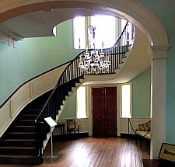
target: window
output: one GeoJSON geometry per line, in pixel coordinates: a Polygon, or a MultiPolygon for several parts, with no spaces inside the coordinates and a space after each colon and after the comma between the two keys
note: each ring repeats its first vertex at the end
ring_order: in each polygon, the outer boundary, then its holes
{"type": "Polygon", "coordinates": [[[56,25],[53,29],[53,35],[56,36],[57,34],[57,29],[56,25]]]}
{"type": "Polygon", "coordinates": [[[100,15],[96,15],[91,17],[91,25],[96,28],[95,29],[96,36],[95,37],[95,48],[99,48],[97,49],[112,47],[116,41],[116,34],[115,27],[116,21],[115,17],[111,16],[100,15]],[[105,19],[105,23],[104,21],[105,19]]]}
{"type": "Polygon", "coordinates": [[[122,92],[121,97],[122,95],[121,102],[121,117],[124,118],[131,118],[131,84],[124,84],[126,85],[122,85],[122,90],[121,94],[122,92]]]}
{"type": "Polygon", "coordinates": [[[77,113],[76,111],[77,115],[77,118],[87,118],[86,105],[86,88],[82,86],[83,87],[79,87],[77,90],[77,98],[76,109],[77,113]]]}
{"type": "MultiPolygon", "coordinates": [[[[125,35],[125,39],[127,40],[127,44],[129,45],[133,43],[134,38],[135,34],[134,36],[135,32],[135,29],[132,23],[129,22],[127,28],[127,29],[124,35],[125,35]]],[[[122,19],[121,22],[121,27],[122,31],[125,26],[127,22],[127,20],[122,19]]],[[[125,41],[126,40],[122,41],[125,42],[125,41]]]]}
{"type": "Polygon", "coordinates": [[[77,17],[76,16],[73,20],[74,37],[74,48],[77,49],[85,49],[85,17],[81,16],[77,17]]]}
{"type": "Polygon", "coordinates": [[[115,43],[118,37],[118,34],[120,34],[122,29],[121,30],[122,27],[119,28],[120,22],[124,19],[117,18],[113,16],[105,15],[93,15],[95,16],[90,16],[86,17],[82,16],[75,17],[73,20],[74,42],[74,48],[77,49],[84,49],[91,48],[99,49],[112,47],[115,43]],[[119,24],[119,25],[117,24],[118,22],[119,24]],[[105,23],[104,21],[105,19],[105,23]]]}

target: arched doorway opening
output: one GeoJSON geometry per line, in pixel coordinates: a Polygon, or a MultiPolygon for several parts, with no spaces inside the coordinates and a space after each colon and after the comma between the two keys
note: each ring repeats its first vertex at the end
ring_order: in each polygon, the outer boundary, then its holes
{"type": "MultiPolygon", "coordinates": [[[[119,15],[125,18],[131,22],[141,31],[145,34],[150,43],[150,54],[152,57],[151,69],[152,71],[151,77],[152,85],[152,98],[151,102],[152,118],[152,132],[151,153],[151,157],[157,157],[161,144],[166,140],[165,131],[165,126],[166,118],[165,120],[166,106],[166,70],[166,54],[168,47],[168,42],[166,32],[164,28],[160,22],[151,12],[138,2],[118,2],[114,1],[110,2],[106,2],[105,0],[98,0],[98,2],[93,2],[93,0],[84,0],[72,2],[68,1],[53,1],[49,2],[41,0],[32,0],[29,2],[23,2],[16,0],[13,5],[9,5],[8,1],[3,3],[0,10],[1,14],[0,21],[2,22],[23,14],[41,10],[47,11],[51,11],[55,9],[74,9],[74,12],[71,13],[71,15],[65,15],[62,21],[71,18],[77,14],[76,12],[84,14],[84,15],[96,13],[107,13],[111,15],[119,15]],[[161,121],[161,128],[157,129],[158,128],[161,121]]],[[[59,22],[55,22],[51,24],[49,28],[51,29],[59,22]]]]}

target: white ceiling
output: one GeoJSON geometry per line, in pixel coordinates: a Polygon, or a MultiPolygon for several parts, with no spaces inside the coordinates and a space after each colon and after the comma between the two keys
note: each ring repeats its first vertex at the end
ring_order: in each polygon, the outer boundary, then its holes
{"type": "MultiPolygon", "coordinates": [[[[18,16],[10,19],[0,24],[0,33],[4,34],[14,39],[15,40],[19,40],[23,38],[39,37],[48,36],[53,36],[53,32],[52,31],[55,25],[79,15],[83,15],[104,14],[115,15],[113,16],[119,17],[119,16],[113,13],[106,12],[108,11],[102,8],[99,10],[80,8],[58,8],[60,9],[55,9],[38,11],[18,16]]],[[[150,66],[151,58],[148,54],[149,46],[147,39],[144,37],[143,33],[139,32],[138,32],[140,35],[139,39],[137,36],[137,42],[134,47],[135,50],[131,52],[130,58],[127,62],[124,68],[122,68],[120,72],[116,78],[116,82],[126,82],[138,75],[150,66]]]]}
{"type": "Polygon", "coordinates": [[[13,18],[1,23],[0,26],[0,32],[13,37],[13,38],[17,40],[21,38],[40,37],[47,36],[51,36],[53,35],[52,30],[54,26],[66,20],[73,18],[73,17],[83,15],[83,16],[87,15],[100,14],[112,14],[103,9],[97,10],[90,9],[80,8],[62,8],[58,9],[53,9],[45,11],[45,10],[29,13],[16,17],[13,18]]]}

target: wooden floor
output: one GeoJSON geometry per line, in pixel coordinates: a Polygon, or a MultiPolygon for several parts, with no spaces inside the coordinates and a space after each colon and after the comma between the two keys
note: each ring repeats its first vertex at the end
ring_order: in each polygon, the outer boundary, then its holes
{"type": "MultiPolygon", "coordinates": [[[[55,141],[53,144],[53,150],[54,154],[53,155],[58,157],[52,160],[47,156],[50,156],[50,145],[48,145],[44,153],[44,163],[40,165],[34,167],[142,167],[142,159],[149,159],[149,149],[143,142],[142,145],[138,144],[133,140],[129,140],[121,138],[102,138],[86,137],[84,138],[75,139],[64,141],[55,141]]],[[[0,167],[25,167],[19,165],[13,166],[15,165],[0,165],[0,167]]]]}

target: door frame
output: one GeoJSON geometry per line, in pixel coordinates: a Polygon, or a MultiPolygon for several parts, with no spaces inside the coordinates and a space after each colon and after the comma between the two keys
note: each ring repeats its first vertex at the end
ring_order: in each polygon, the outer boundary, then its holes
{"type": "Polygon", "coordinates": [[[92,105],[93,103],[92,88],[110,87],[116,87],[117,99],[117,126],[116,124],[117,128],[117,136],[120,136],[120,110],[121,106],[120,101],[121,89],[120,91],[121,84],[116,84],[116,83],[114,84],[97,84],[99,85],[95,84],[87,85],[87,108],[89,120],[89,136],[92,136],[93,120],[93,107],[92,105]]]}

